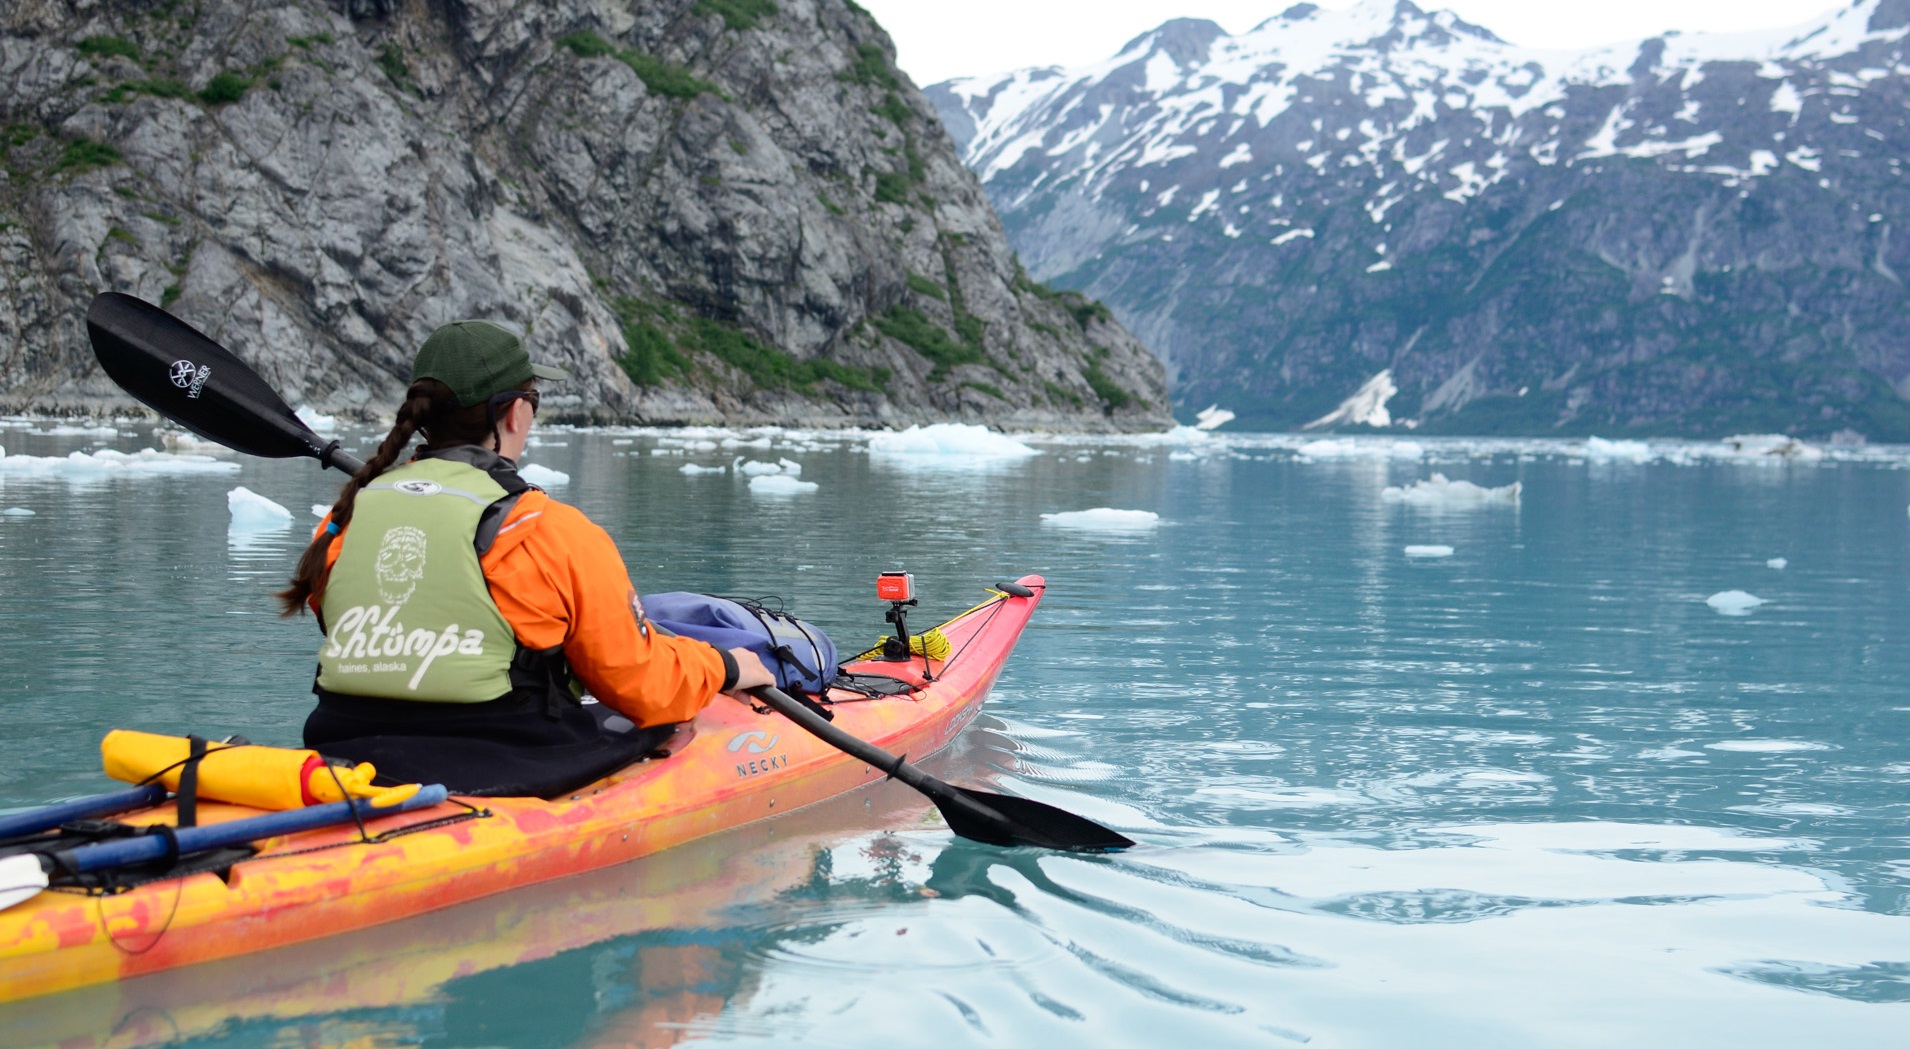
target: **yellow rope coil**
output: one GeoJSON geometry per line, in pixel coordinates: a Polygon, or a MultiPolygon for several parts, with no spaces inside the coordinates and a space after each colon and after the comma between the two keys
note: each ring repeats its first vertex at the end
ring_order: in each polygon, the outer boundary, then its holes
{"type": "MultiPolygon", "coordinates": [[[[910,647],[913,654],[923,655],[932,660],[945,661],[953,651],[951,643],[939,628],[932,628],[924,634],[917,634],[910,637],[910,647]]],[[[888,638],[879,639],[871,653],[879,653],[888,638]]]]}

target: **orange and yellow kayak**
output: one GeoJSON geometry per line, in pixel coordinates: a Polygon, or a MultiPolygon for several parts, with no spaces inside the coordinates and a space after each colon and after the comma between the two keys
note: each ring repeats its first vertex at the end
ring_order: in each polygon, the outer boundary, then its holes
{"type": "MultiPolygon", "coordinates": [[[[221,869],[150,882],[117,895],[95,896],[52,890],[0,913],[0,1002],[35,997],[308,941],[417,915],[521,887],[606,868],[825,799],[883,778],[882,771],[844,754],[780,717],[721,697],[678,733],[666,758],[641,762],[559,799],[457,798],[415,811],[253,842],[257,853],[221,869]]],[[[906,687],[889,697],[833,693],[834,726],[884,749],[918,758],[943,748],[974,718],[1044,592],[1044,579],[1030,575],[1018,581],[1029,597],[1002,593],[939,627],[949,643],[946,659],[849,663],[850,673],[899,679],[906,687]]],[[[259,816],[261,809],[201,800],[197,818],[201,825],[259,816]]],[[[173,823],[177,815],[171,802],[121,819],[130,824],[173,823]]]]}

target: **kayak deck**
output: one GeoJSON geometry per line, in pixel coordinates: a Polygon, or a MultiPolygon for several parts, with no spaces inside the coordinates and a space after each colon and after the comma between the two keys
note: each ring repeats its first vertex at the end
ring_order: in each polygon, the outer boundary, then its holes
{"type": "MultiPolygon", "coordinates": [[[[352,823],[253,842],[259,854],[217,871],[155,881],[112,896],[49,891],[0,914],[0,1001],[31,997],[310,940],[435,910],[510,889],[620,864],[708,835],[817,802],[882,778],[884,773],[834,749],[781,717],[720,696],[669,742],[670,757],[638,763],[559,799],[454,797],[435,807],[366,821],[362,832],[352,823]]],[[[1039,575],[1019,580],[1032,596],[1000,595],[939,627],[952,643],[949,659],[851,663],[847,671],[903,679],[911,689],[879,699],[833,692],[834,725],[891,752],[923,757],[947,745],[973,718],[1045,590],[1039,575]]],[[[208,824],[260,815],[257,809],[201,800],[198,822],[208,824]]],[[[129,824],[172,823],[177,815],[171,803],[120,819],[129,824]]]]}

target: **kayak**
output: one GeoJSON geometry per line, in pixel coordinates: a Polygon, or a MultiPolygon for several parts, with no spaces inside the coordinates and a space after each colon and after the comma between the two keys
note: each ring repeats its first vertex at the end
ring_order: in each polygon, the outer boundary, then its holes
{"type": "MultiPolygon", "coordinates": [[[[558,799],[419,796],[413,809],[259,839],[227,865],[157,880],[108,896],[55,887],[0,912],[0,1002],[28,998],[165,971],[363,929],[527,886],[613,867],[687,842],[785,813],[885,778],[885,772],[757,705],[720,697],[668,742],[668,756],[644,760],[558,799]]],[[[1045,580],[1033,574],[993,592],[989,600],[938,627],[948,642],[945,658],[863,659],[842,667],[850,682],[879,687],[832,689],[827,698],[835,727],[883,749],[918,759],[944,747],[974,718],[1045,591],[1045,580]]],[[[200,828],[264,816],[263,809],[199,799],[196,816],[200,828]]],[[[176,805],[172,801],[116,817],[128,825],[178,824],[176,805]]]]}

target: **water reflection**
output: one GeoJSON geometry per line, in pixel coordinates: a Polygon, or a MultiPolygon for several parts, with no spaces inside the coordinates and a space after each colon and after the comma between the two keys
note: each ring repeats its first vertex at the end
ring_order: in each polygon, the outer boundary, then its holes
{"type": "MultiPolygon", "coordinates": [[[[367,1044],[1023,1044],[1866,1045],[1901,1042],[1910,849],[1905,827],[1910,668],[1910,472],[1876,448],[1848,461],[1785,465],[1692,458],[1616,463],[1516,444],[1426,442],[1423,458],[1298,461],[1282,438],[1153,447],[1046,441],[1039,456],[968,473],[873,461],[852,442],[769,437],[769,446],[654,456],[658,435],[573,435],[537,449],[536,461],[573,476],[563,495],[609,527],[642,587],[782,596],[841,641],[883,631],[871,577],[895,567],[913,571],[931,616],[967,608],[983,583],[1033,569],[1050,577],[1048,598],[947,777],[1059,804],[1143,840],[1124,857],[1058,856],[953,843],[920,809],[847,799],[831,824],[769,824],[600,876],[546,886],[361,935],[7,1013],[0,1023],[94,1045],[114,1039],[256,1045],[360,1039],[367,1044]],[[1521,505],[1455,513],[1385,502],[1379,493],[1437,470],[1484,485],[1523,484],[1521,505]],[[790,501],[755,500],[734,473],[685,477],[683,462],[727,463],[736,455],[799,460],[819,491],[790,501]],[[1096,507],[1158,512],[1155,530],[1114,536],[1042,527],[1042,514],[1096,507]],[[1719,617],[1704,598],[1735,587],[1769,600],[1747,617],[1719,617]],[[1408,559],[1414,544],[1451,545],[1450,558],[1408,559]]],[[[247,464],[243,475],[88,486],[6,480],[1,502],[41,513],[0,523],[0,800],[14,805],[98,789],[97,737],[113,725],[286,737],[307,707],[313,628],[268,615],[303,532],[237,543],[224,536],[224,492],[240,482],[294,508],[329,500],[339,480],[297,464],[247,464]]]]}

